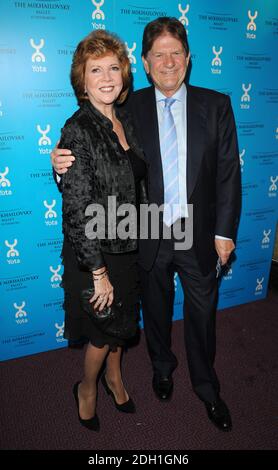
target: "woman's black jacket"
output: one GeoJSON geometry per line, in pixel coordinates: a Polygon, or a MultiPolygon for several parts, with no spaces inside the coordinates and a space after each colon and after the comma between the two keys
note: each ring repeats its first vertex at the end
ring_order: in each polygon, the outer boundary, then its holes
{"type": "MultiPolygon", "coordinates": [[[[99,268],[105,265],[102,252],[115,253],[124,253],[137,249],[137,238],[133,228],[137,224],[133,217],[131,224],[133,235],[123,239],[119,237],[113,221],[120,205],[125,204],[147,203],[145,182],[142,180],[140,184],[140,201],[136,201],[136,192],[133,174],[130,162],[112,128],[112,122],[98,111],[90,102],[86,101],[81,106],[66,122],[63,128],[59,147],[70,149],[75,157],[75,162],[63,176],[60,186],[63,199],[63,229],[64,235],[70,242],[74,249],[78,261],[82,267],[91,271],[99,268]],[[99,204],[98,212],[93,211],[97,208],[89,205],[99,204]],[[99,237],[94,237],[93,232],[97,229],[99,237]],[[94,215],[98,215],[97,220],[94,215]]],[[[131,122],[125,111],[117,108],[117,116],[123,125],[127,141],[130,147],[140,158],[145,158],[138,144],[134,134],[131,122]]],[[[123,214],[116,217],[117,224],[124,219],[123,214]]]]}

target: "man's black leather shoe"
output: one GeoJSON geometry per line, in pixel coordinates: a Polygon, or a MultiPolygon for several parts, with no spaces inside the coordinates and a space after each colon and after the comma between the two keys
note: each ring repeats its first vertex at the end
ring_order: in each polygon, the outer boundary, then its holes
{"type": "Polygon", "coordinates": [[[153,389],[157,398],[162,401],[169,401],[171,398],[173,390],[173,381],[171,376],[167,377],[159,376],[154,375],[152,383],[153,389]]]}
{"type": "Polygon", "coordinates": [[[232,423],[230,414],[227,406],[223,400],[219,397],[218,398],[215,402],[211,403],[205,402],[205,405],[208,415],[209,418],[216,427],[222,431],[223,431],[227,432],[232,430],[232,423]]]}

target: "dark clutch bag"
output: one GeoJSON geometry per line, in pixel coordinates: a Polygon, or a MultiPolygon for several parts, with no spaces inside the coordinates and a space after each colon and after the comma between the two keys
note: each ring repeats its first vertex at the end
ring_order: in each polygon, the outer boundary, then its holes
{"type": "Polygon", "coordinates": [[[94,310],[93,305],[89,301],[94,294],[94,288],[91,288],[81,291],[81,301],[83,309],[86,311],[90,318],[101,332],[109,336],[124,340],[131,338],[136,334],[137,328],[137,320],[135,312],[129,312],[124,309],[121,301],[114,301],[110,307],[106,307],[101,311],[94,310]]]}

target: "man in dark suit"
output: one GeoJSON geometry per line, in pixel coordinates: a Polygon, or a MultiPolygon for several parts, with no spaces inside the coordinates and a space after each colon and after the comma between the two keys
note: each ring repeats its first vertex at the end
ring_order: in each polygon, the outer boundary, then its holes
{"type": "MultiPolygon", "coordinates": [[[[220,388],[214,365],[216,343],[215,334],[215,323],[218,289],[216,266],[225,265],[235,247],[235,241],[240,211],[240,167],[235,124],[229,97],[211,90],[185,85],[185,78],[190,58],[185,28],[176,18],[163,17],[148,23],[144,30],[142,56],[144,66],[153,86],[135,92],[131,95],[127,105],[133,116],[136,134],[143,148],[148,164],[148,189],[149,203],[159,206],[164,203],[170,211],[165,210],[160,221],[159,238],[140,240],[139,248],[144,326],[148,348],[153,368],[153,388],[156,395],[161,401],[170,400],[173,389],[172,374],[177,365],[177,360],[171,349],[171,330],[174,296],[174,272],[178,273],[184,293],[184,333],[188,364],[193,390],[204,403],[210,420],[222,431],[231,431],[232,423],[228,408],[220,396],[220,388]],[[178,222],[183,226],[188,218],[188,204],[193,204],[193,245],[190,249],[176,250],[174,226],[178,222]],[[170,230],[170,239],[162,236],[165,226],[170,230]]],[[[52,155],[52,161],[57,172],[63,173],[72,163],[63,150],[55,149],[52,155]]]]}

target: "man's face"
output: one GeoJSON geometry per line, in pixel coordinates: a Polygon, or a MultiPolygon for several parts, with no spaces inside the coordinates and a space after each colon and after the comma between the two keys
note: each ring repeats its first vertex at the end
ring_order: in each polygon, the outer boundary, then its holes
{"type": "Polygon", "coordinates": [[[154,84],[165,96],[170,97],[179,89],[184,80],[186,73],[190,57],[190,55],[186,56],[182,43],[176,38],[169,33],[164,33],[155,40],[151,49],[147,54],[147,56],[142,58],[146,73],[150,75],[154,84]]]}

